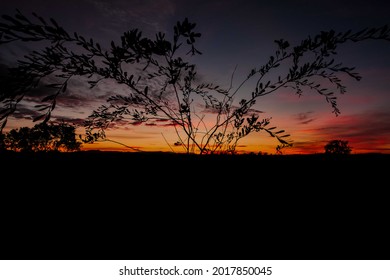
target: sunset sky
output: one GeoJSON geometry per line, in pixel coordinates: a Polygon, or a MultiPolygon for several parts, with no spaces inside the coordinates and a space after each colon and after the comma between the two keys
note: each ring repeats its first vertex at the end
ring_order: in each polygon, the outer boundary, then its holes
{"type": "MultiPolygon", "coordinates": [[[[233,82],[234,87],[247,76],[252,68],[261,67],[276,50],[274,40],[283,38],[293,45],[298,44],[310,35],[314,37],[318,32],[333,29],[338,32],[390,25],[390,2],[381,0],[361,1],[344,1],[340,0],[318,1],[300,0],[296,1],[214,0],[188,1],[182,0],[15,0],[0,0],[1,5],[0,14],[14,14],[17,8],[27,16],[34,12],[46,18],[53,18],[70,33],[77,32],[87,38],[93,38],[103,46],[119,38],[127,30],[138,28],[151,39],[160,31],[170,35],[176,22],[186,17],[197,25],[196,30],[202,34],[197,45],[203,55],[191,58],[198,68],[198,73],[202,80],[229,87],[231,76],[237,66],[233,82]]],[[[289,88],[260,98],[255,108],[262,112],[260,116],[272,117],[272,124],[290,134],[294,145],[283,152],[287,154],[323,153],[326,142],[335,139],[348,140],[353,153],[377,152],[390,154],[390,42],[380,41],[366,41],[354,44],[350,43],[340,47],[337,58],[347,66],[353,66],[362,77],[361,82],[342,75],[348,91],[343,95],[338,95],[338,103],[341,113],[337,117],[332,112],[332,108],[323,97],[311,92],[305,92],[299,97],[289,88]]],[[[84,81],[74,79],[53,113],[53,117],[79,123],[110,96],[124,90],[112,82],[107,82],[92,91],[84,81]]],[[[107,138],[144,151],[184,151],[179,147],[172,146],[178,140],[173,127],[167,126],[127,125],[123,127],[118,125],[107,131],[107,138]]],[[[238,151],[274,153],[277,141],[264,132],[252,134],[239,143],[238,151]]],[[[19,110],[9,121],[5,130],[32,125],[30,103],[42,98],[47,92],[42,86],[24,100],[19,110]]],[[[0,45],[0,72],[14,64],[21,54],[32,49],[31,45],[0,45]]],[[[84,149],[129,150],[114,141],[84,145],[84,149]]],[[[254,89],[249,86],[241,89],[239,94],[243,97],[254,89]]],[[[78,132],[83,133],[81,127],[78,132]]]]}

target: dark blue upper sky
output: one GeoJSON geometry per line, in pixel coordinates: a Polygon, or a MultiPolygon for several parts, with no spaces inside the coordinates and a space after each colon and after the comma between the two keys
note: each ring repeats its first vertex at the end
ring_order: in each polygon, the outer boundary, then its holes
{"type": "MultiPolygon", "coordinates": [[[[374,27],[389,24],[390,14],[390,2],[381,0],[365,1],[342,1],[338,0],[320,1],[299,0],[295,1],[271,1],[203,0],[199,1],[173,0],[74,0],[60,1],[38,0],[20,0],[6,1],[2,0],[1,9],[2,14],[13,14],[16,8],[27,14],[34,12],[46,18],[53,17],[69,31],[77,31],[87,37],[94,37],[104,45],[112,40],[117,40],[124,31],[134,28],[139,28],[146,34],[152,36],[159,31],[170,33],[175,22],[188,17],[190,21],[197,23],[198,31],[203,34],[198,46],[204,53],[199,59],[199,66],[204,68],[222,78],[231,72],[237,64],[244,72],[264,62],[271,55],[275,48],[273,40],[283,38],[292,42],[298,42],[310,35],[314,35],[321,31],[333,29],[337,31],[344,31],[350,29],[357,30],[372,26],[374,27]]],[[[371,64],[373,66],[388,65],[390,55],[386,44],[367,45],[352,47],[360,56],[350,58],[359,65],[371,64]]]]}

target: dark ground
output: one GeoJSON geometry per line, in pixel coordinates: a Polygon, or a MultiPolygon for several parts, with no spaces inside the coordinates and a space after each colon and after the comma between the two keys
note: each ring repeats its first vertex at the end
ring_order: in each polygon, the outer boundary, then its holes
{"type": "Polygon", "coordinates": [[[1,171],[2,228],[3,244],[1,250],[1,259],[390,259],[389,231],[387,227],[389,214],[388,189],[390,155],[378,154],[351,155],[342,157],[331,157],[323,155],[287,156],[203,156],[157,153],[135,153],[79,152],[80,153],[40,154],[0,153],[1,171]]]}
{"type": "Polygon", "coordinates": [[[57,179],[61,178],[68,182],[77,184],[90,180],[104,183],[123,182],[123,176],[133,179],[138,179],[147,185],[154,183],[165,183],[170,186],[179,183],[176,178],[186,180],[190,179],[200,187],[219,181],[226,182],[230,185],[234,183],[243,183],[256,184],[257,178],[269,181],[276,179],[281,182],[301,185],[316,184],[316,180],[323,180],[340,184],[361,182],[361,179],[368,179],[372,183],[379,183],[384,177],[384,169],[390,162],[390,154],[356,154],[345,156],[332,156],[323,154],[303,155],[270,155],[266,156],[246,155],[216,155],[204,156],[166,153],[137,153],[103,152],[92,151],[90,152],[62,153],[15,153],[11,152],[0,154],[1,168],[6,171],[9,176],[18,176],[17,180],[27,181],[37,179],[44,175],[57,179]]]}

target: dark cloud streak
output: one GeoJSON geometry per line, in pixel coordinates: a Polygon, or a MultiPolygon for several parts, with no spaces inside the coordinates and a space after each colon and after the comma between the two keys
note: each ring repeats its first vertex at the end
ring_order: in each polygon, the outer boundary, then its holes
{"type": "Polygon", "coordinates": [[[316,119],[311,117],[311,116],[313,113],[312,111],[308,111],[306,112],[299,113],[293,117],[296,119],[297,119],[300,124],[306,124],[310,123],[316,119]]]}
{"type": "Polygon", "coordinates": [[[368,112],[363,112],[362,114],[356,115],[346,116],[347,120],[345,124],[334,126],[328,125],[330,126],[319,129],[322,133],[333,135],[340,135],[340,137],[349,138],[372,139],[376,139],[384,137],[389,139],[390,135],[390,112],[380,111],[370,111],[368,112]]]}

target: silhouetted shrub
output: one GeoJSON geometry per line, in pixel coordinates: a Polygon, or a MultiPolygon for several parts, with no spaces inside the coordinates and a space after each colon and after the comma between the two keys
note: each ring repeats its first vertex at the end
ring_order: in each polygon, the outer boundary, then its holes
{"type": "Polygon", "coordinates": [[[348,141],[342,140],[331,140],[324,146],[325,152],[326,154],[343,155],[347,155],[351,153],[352,150],[353,149],[349,146],[348,141]]]}

